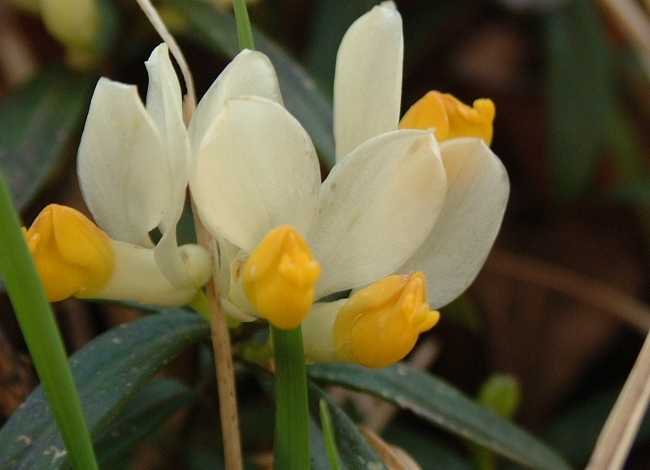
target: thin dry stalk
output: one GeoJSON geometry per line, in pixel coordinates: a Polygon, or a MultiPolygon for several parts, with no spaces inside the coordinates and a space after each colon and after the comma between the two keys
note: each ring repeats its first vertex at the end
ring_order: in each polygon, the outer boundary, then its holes
{"type": "MultiPolygon", "coordinates": [[[[646,68],[646,72],[650,75],[650,19],[639,3],[631,0],[601,0],[600,3],[619,25],[630,42],[637,52],[642,64],[646,68]]],[[[646,6],[650,5],[650,2],[646,1],[646,6]]]]}
{"type": "Polygon", "coordinates": [[[182,74],[187,90],[185,105],[185,116],[187,125],[191,116],[196,108],[196,94],[192,74],[181,50],[173,36],[169,31],[155,8],[149,0],[136,0],[139,5],[156,31],[167,45],[172,55],[177,62],[182,74]]]}
{"type": "Polygon", "coordinates": [[[632,44],[636,47],[642,50],[647,54],[650,54],[650,19],[640,4],[631,0],[600,0],[600,2],[613,16],[625,33],[632,44]]]}
{"type": "Polygon", "coordinates": [[[206,290],[210,307],[210,318],[213,348],[215,359],[218,391],[224,448],[225,468],[232,470],[239,470],[243,469],[243,463],[236,391],[230,337],[225,314],[220,306],[218,281],[219,263],[219,255],[217,243],[207,231],[199,219],[197,211],[194,209],[198,243],[209,251],[213,264],[212,276],[206,286],[206,290]]]}
{"type": "MultiPolygon", "coordinates": [[[[225,466],[229,470],[243,470],[243,462],[238,412],[230,336],[225,314],[221,308],[218,282],[219,276],[219,253],[217,243],[202,223],[193,201],[192,206],[198,243],[209,252],[213,267],[211,279],[206,283],[206,291],[209,303],[212,340],[215,359],[215,363],[224,449],[225,466]]],[[[196,108],[196,98],[193,77],[182,52],[156,10],[149,0],[136,0],[158,33],[168,46],[171,53],[177,62],[181,70],[187,90],[183,105],[185,123],[188,124],[196,108]]]]}
{"type": "Polygon", "coordinates": [[[634,366],[601,432],[586,470],[619,470],[623,468],[638,431],[639,427],[647,409],[650,398],[650,334],[648,334],[634,366]]]}

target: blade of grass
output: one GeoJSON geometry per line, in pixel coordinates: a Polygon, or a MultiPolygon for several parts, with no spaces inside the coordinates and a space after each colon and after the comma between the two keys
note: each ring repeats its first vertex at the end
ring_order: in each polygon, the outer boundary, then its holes
{"type": "Polygon", "coordinates": [[[22,232],[17,214],[13,208],[3,174],[0,172],[0,271],[3,275],[5,284],[28,348],[66,446],[71,461],[78,470],[94,470],[98,468],[91,440],[84,417],[79,398],[67,360],[65,349],[52,311],[42,286],[22,232]]]}

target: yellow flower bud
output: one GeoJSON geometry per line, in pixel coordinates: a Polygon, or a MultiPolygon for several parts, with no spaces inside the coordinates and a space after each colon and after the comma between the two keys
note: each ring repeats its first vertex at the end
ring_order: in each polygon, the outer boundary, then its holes
{"type": "Polygon", "coordinates": [[[368,367],[376,368],[388,366],[404,358],[413,348],[420,333],[431,329],[439,320],[439,312],[430,310],[426,294],[426,280],[421,271],[413,274],[389,276],[354,294],[342,307],[334,323],[334,339],[339,357],[346,362],[356,362],[368,367]]]}
{"type": "Polygon", "coordinates": [[[471,107],[461,102],[451,95],[434,91],[430,91],[407,111],[400,122],[399,127],[404,128],[424,129],[435,128],[436,138],[440,141],[461,137],[477,137],[482,139],[490,146],[493,133],[493,122],[495,115],[495,105],[490,99],[476,99],[471,107]]]}
{"type": "Polygon", "coordinates": [[[261,315],[277,328],[290,329],[297,327],[308,314],[314,299],[314,288],[321,272],[320,264],[314,258],[302,236],[291,226],[283,226],[270,231],[264,238],[246,261],[242,282],[244,293],[249,301],[261,315]]]}
{"type": "Polygon", "coordinates": [[[114,270],[114,256],[109,237],[81,213],[69,207],[52,204],[43,209],[25,235],[29,247],[32,254],[39,274],[49,300],[53,302],[62,300],[73,295],[80,297],[90,297],[108,283],[114,270]]]}

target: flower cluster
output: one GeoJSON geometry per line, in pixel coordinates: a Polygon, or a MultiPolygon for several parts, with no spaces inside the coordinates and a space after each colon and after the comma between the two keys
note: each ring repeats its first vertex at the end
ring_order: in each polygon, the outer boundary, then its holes
{"type": "Polygon", "coordinates": [[[384,2],[356,21],[344,36],[337,58],[334,95],[335,165],[322,183],[316,151],[306,131],[284,107],[274,69],[264,54],[244,50],[231,62],[202,99],[186,130],[182,118],[180,87],[164,44],[157,48],[147,63],[150,80],[145,108],[133,87],[102,79],[95,89],[79,152],[79,176],[85,200],[105,234],[80,215],[54,206],[43,213],[26,234],[52,301],[69,296],[129,299],[164,305],[188,303],[211,274],[207,253],[196,245],[177,246],[175,230],[183,208],[188,182],[200,219],[219,244],[222,303],[227,313],[246,322],[262,316],[278,328],[289,329],[302,325],[308,361],[346,361],[378,368],[400,360],[411,350],[420,333],[433,327],[440,317],[436,309],[454,299],[471,283],[484,261],[499,229],[509,191],[507,173],[489,147],[495,110],[490,100],[478,100],[470,108],[449,95],[430,92],[399,121],[403,47],[401,19],[392,2],[384,2]],[[64,286],[54,273],[67,269],[80,281],[64,286]],[[332,294],[351,291],[348,299],[316,302],[332,294]],[[70,256],[76,243],[93,256],[70,256]],[[154,246],[149,234],[157,227],[163,236],[154,246]]]}

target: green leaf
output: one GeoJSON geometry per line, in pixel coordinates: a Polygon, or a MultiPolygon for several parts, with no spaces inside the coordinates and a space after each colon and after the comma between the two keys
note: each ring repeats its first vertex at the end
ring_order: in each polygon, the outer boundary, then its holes
{"type": "Polygon", "coordinates": [[[551,156],[553,164],[552,173],[556,192],[561,199],[573,199],[584,193],[593,179],[604,138],[607,134],[604,124],[613,111],[612,71],[607,43],[604,36],[605,30],[600,23],[595,4],[587,0],[563,2],[562,6],[543,16],[547,58],[547,90],[551,156]]]}
{"type": "Polygon", "coordinates": [[[7,292],[24,338],[50,407],[53,417],[71,460],[76,467],[88,470],[97,470],[98,466],[87,424],[84,418],[80,397],[76,388],[61,335],[50,304],[40,280],[32,257],[21,229],[19,218],[13,206],[3,174],[0,170],[0,271],[6,279],[7,292]]]}
{"type": "MultiPolygon", "coordinates": [[[[328,395],[312,383],[308,383],[309,397],[310,427],[310,450],[313,470],[331,470],[324,440],[320,418],[320,400],[325,399],[329,409],[342,468],[352,470],[356,469],[363,470],[370,468],[374,470],[386,470],[385,466],[377,454],[360,433],[354,423],[343,410],[334,403],[328,395]]],[[[272,375],[259,367],[249,364],[248,367],[254,375],[262,388],[269,395],[274,396],[274,383],[272,375]]]]}
{"type": "Polygon", "coordinates": [[[58,164],[63,153],[73,139],[86,111],[92,89],[96,80],[94,75],[75,72],[60,64],[45,69],[36,77],[24,85],[11,91],[0,104],[0,166],[6,175],[18,211],[22,210],[36,195],[58,164]]]}
{"type": "Polygon", "coordinates": [[[459,456],[453,448],[447,444],[443,445],[436,437],[424,433],[420,427],[416,426],[408,426],[401,424],[398,419],[390,424],[386,430],[382,433],[382,438],[394,445],[401,447],[413,457],[423,470],[476,470],[467,460],[459,456]]]}
{"type": "MultiPolygon", "coordinates": [[[[256,48],[267,55],[276,69],[285,106],[309,133],[324,162],[330,167],[334,165],[334,141],[332,131],[332,105],[315,83],[298,63],[261,32],[253,28],[253,34],[256,48]]],[[[191,26],[189,37],[214,52],[233,57],[239,52],[238,40],[234,17],[230,14],[214,7],[208,3],[194,0],[165,0],[166,4],[171,6],[187,19],[191,26]]]]}
{"type": "Polygon", "coordinates": [[[366,392],[385,399],[456,435],[480,444],[497,453],[529,467],[540,470],[558,470],[571,468],[557,453],[523,430],[482,407],[445,382],[431,375],[412,368],[404,364],[399,364],[382,369],[371,370],[358,365],[336,364],[319,364],[308,367],[308,375],[316,380],[341,385],[352,389],[366,392]]]}
{"type": "MultiPolygon", "coordinates": [[[[210,333],[209,325],[200,316],[177,309],[159,309],[160,314],[147,316],[133,322],[115,328],[98,337],[71,356],[70,362],[91,434],[95,436],[114,419],[127,402],[163,367],[182,351],[198,341],[208,338],[210,333]]],[[[33,469],[46,470],[67,468],[67,456],[58,454],[63,447],[62,441],[46,402],[42,389],[38,387],[30,395],[22,407],[16,411],[0,431],[0,470],[24,470],[33,469]]]]}
{"type": "Polygon", "coordinates": [[[385,465],[367,441],[358,431],[356,426],[344,411],[334,403],[327,394],[311,383],[309,389],[309,403],[312,420],[311,432],[312,436],[312,450],[314,470],[330,470],[329,461],[322,432],[322,424],[320,420],[320,400],[324,398],[330,411],[334,433],[341,465],[341,468],[352,470],[365,470],[369,469],[378,470],[386,470],[385,465]]]}
{"type": "Polygon", "coordinates": [[[95,441],[96,452],[101,465],[117,457],[148,435],[177,411],[181,408],[196,400],[199,396],[197,392],[186,385],[174,379],[160,379],[149,383],[130,401],[126,405],[114,421],[102,431],[95,441]]]}

